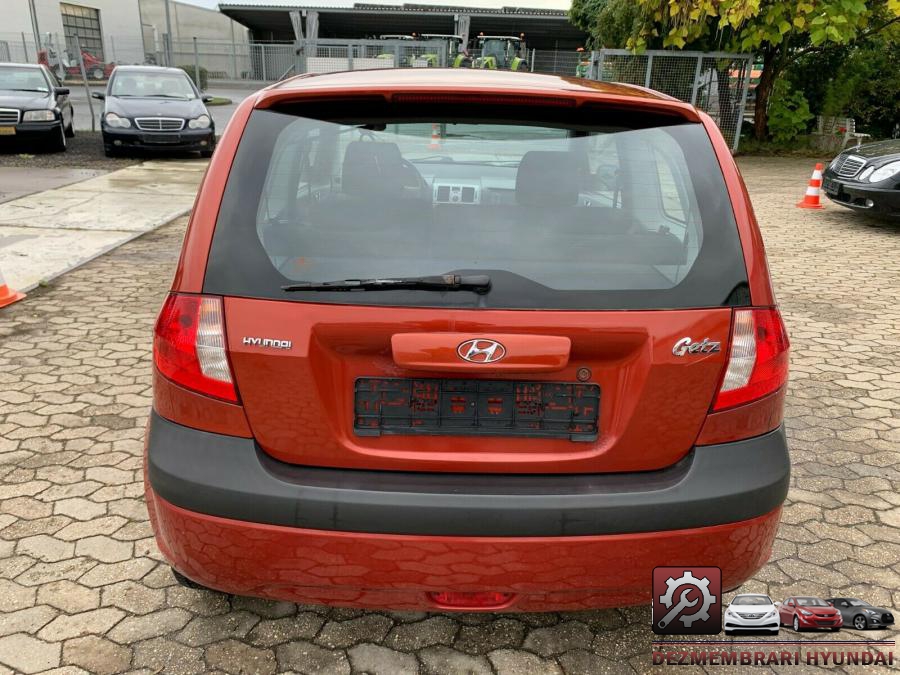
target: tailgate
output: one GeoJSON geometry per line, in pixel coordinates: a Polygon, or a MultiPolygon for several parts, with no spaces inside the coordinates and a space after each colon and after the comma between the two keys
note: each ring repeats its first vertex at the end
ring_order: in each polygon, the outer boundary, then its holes
{"type": "Polygon", "coordinates": [[[615,472],[653,470],[673,464],[690,451],[708,412],[725,362],[731,317],[729,308],[665,311],[544,312],[376,307],[225,298],[229,348],[238,390],[255,438],[265,452],[282,461],[304,465],[413,471],[532,473],[615,472]],[[674,349],[684,339],[708,346],[694,351],[674,349]],[[724,346],[716,352],[709,345],[715,341],[724,346]]]}

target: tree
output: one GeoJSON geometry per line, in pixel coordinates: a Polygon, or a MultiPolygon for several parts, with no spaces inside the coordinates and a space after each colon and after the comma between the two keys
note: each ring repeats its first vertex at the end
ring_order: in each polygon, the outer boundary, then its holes
{"type": "MultiPolygon", "coordinates": [[[[764,140],[768,133],[768,103],[776,80],[792,60],[803,54],[850,43],[860,37],[882,30],[900,19],[900,0],[878,0],[867,2],[863,0],[636,0],[637,12],[627,43],[629,48],[639,51],[651,46],[683,48],[688,45],[718,43],[722,48],[745,52],[754,52],[761,57],[763,67],[756,93],[754,122],[756,138],[764,140]]],[[[599,9],[594,15],[601,21],[612,6],[621,0],[573,0],[572,20],[589,27],[593,35],[604,35],[604,26],[596,21],[585,20],[592,8],[599,9]]]]}

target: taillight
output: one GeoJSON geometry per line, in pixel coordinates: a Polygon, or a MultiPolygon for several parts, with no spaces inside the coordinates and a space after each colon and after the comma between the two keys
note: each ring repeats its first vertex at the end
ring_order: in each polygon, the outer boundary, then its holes
{"type": "Polygon", "coordinates": [[[154,363],[164,376],[179,385],[202,394],[229,401],[236,402],[237,398],[227,354],[222,298],[193,295],[169,294],[156,323],[154,341],[154,363]]]}
{"type": "Polygon", "coordinates": [[[713,406],[713,411],[720,411],[749,403],[776,392],[786,384],[788,375],[788,363],[789,341],[781,316],[777,309],[735,309],[728,363],[713,406]]]}

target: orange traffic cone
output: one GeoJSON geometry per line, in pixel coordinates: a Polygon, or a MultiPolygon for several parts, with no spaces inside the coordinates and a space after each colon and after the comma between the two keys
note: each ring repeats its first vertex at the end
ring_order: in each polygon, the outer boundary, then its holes
{"type": "Polygon", "coordinates": [[[20,292],[15,291],[8,286],[5,281],[1,269],[0,271],[0,308],[4,307],[25,298],[25,294],[20,292]]]}
{"type": "Polygon", "coordinates": [[[440,150],[441,148],[440,139],[441,141],[440,130],[440,125],[436,123],[432,124],[431,140],[428,146],[428,150],[440,150]]]}
{"type": "Polygon", "coordinates": [[[803,200],[796,204],[799,208],[822,209],[823,205],[820,202],[820,190],[822,182],[822,172],[824,167],[822,163],[817,163],[811,177],[803,200]]]}

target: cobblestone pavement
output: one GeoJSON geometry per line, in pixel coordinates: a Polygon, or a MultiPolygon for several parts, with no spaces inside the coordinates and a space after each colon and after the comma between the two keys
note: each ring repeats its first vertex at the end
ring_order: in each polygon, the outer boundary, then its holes
{"type": "MultiPolygon", "coordinates": [[[[154,544],[141,495],[141,439],[150,401],[150,331],[175,261],[184,225],[184,218],[109,253],[0,313],[0,663],[0,672],[33,672],[69,666],[60,672],[272,673],[278,671],[338,673],[581,673],[646,671],[650,666],[648,608],[547,615],[456,615],[349,611],[240,598],[177,587],[154,544]]],[[[787,412],[794,467],[790,496],[771,563],[743,588],[781,598],[791,593],[862,596],[877,604],[900,607],[900,309],[900,224],[876,223],[831,205],[823,213],[796,209],[812,166],[804,160],[751,159],[742,163],[764,228],[776,285],[793,340],[792,381],[787,412]]],[[[897,634],[869,631],[870,639],[897,634]]]]}

